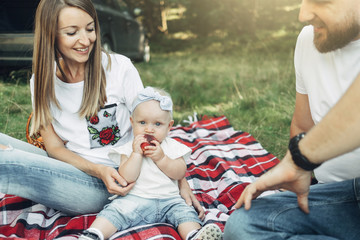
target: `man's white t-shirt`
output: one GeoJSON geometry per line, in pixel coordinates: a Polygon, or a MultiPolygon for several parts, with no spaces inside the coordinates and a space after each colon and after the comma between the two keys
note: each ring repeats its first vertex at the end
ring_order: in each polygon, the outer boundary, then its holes
{"type": "MultiPolygon", "coordinates": [[[[311,115],[315,124],[319,123],[328,112],[339,100],[360,72],[360,40],[354,41],[340,49],[326,53],[320,53],[315,47],[313,42],[314,34],[312,26],[305,26],[301,32],[296,45],[294,63],[295,61],[296,83],[296,91],[301,94],[307,94],[309,100],[311,115]]],[[[340,181],[354,178],[360,176],[360,148],[354,151],[338,157],[324,163],[314,171],[318,181],[323,183],[326,182],[340,181]]],[[[355,112],[359,109],[353,109],[355,112]]]]}
{"type": "MultiPolygon", "coordinates": [[[[157,166],[151,159],[147,157],[143,157],[143,159],[140,173],[136,182],[129,194],[131,194],[146,198],[167,198],[174,197],[179,195],[178,181],[169,178],[165,173],[160,170],[157,166]]],[[[185,145],[180,143],[173,139],[168,137],[162,141],[161,146],[164,152],[169,158],[174,159],[182,157],[185,161],[189,158],[191,153],[191,149],[185,145]]],[[[117,147],[113,149],[109,152],[109,158],[113,160],[119,166],[121,159],[121,154],[130,157],[133,150],[132,147],[132,140],[124,145],[117,147]]]]}
{"type": "MultiPolygon", "coordinates": [[[[110,166],[117,166],[108,157],[108,152],[112,147],[122,145],[132,139],[131,122],[129,121],[131,105],[137,94],[143,87],[138,71],[127,57],[117,54],[110,54],[111,58],[111,69],[107,70],[108,61],[107,56],[104,52],[102,58],[102,64],[104,68],[106,76],[106,87],[107,101],[104,108],[100,110],[97,116],[90,119],[80,118],[78,113],[80,108],[82,99],[84,82],[73,83],[69,84],[62,81],[55,76],[55,89],[56,97],[61,107],[59,110],[54,103],[50,106],[53,118],[52,124],[57,135],[65,142],[68,149],[93,162],[110,166]]],[[[33,95],[34,77],[31,78],[31,91],[33,95]]]]}

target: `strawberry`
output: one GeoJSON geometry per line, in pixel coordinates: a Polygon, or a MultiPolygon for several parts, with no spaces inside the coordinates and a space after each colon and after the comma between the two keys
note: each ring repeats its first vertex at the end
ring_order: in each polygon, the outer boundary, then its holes
{"type": "Polygon", "coordinates": [[[140,148],[141,146],[142,151],[145,151],[145,147],[148,146],[154,146],[156,145],[150,142],[157,139],[155,137],[151,135],[145,134],[144,137],[146,138],[146,142],[141,143],[140,148]]]}

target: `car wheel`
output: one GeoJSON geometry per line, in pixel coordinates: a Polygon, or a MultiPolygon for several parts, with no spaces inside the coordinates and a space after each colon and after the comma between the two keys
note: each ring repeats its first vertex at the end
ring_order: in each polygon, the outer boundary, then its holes
{"type": "Polygon", "coordinates": [[[113,47],[111,42],[109,38],[105,37],[103,38],[103,42],[102,46],[105,51],[109,53],[112,53],[113,51],[113,47]]]}
{"type": "Polygon", "coordinates": [[[144,44],[144,48],[143,61],[145,62],[149,62],[150,60],[150,50],[149,41],[147,40],[145,40],[144,44]]]}

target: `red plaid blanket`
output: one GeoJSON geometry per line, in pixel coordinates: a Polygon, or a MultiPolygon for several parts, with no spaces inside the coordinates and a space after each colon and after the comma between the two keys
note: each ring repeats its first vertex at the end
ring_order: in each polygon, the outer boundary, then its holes
{"type": "MultiPolygon", "coordinates": [[[[223,229],[226,221],[233,210],[233,206],[247,184],[253,181],[267,170],[277,164],[279,160],[267,151],[248,133],[234,130],[227,119],[223,116],[206,119],[195,122],[186,127],[179,126],[172,129],[170,133],[171,137],[183,143],[192,149],[192,155],[187,163],[188,169],[186,177],[194,193],[204,208],[206,213],[205,223],[215,222],[223,229]]],[[[19,197],[0,193],[0,239],[77,239],[82,230],[90,226],[96,215],[92,214],[70,217],[58,211],[19,197]]],[[[148,239],[181,239],[174,227],[168,224],[161,223],[135,227],[115,234],[111,239],[127,240],[148,239]]]]}

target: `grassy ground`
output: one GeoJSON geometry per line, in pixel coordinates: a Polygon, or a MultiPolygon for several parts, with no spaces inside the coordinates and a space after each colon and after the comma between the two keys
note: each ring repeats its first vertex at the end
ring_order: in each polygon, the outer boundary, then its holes
{"type": "MultiPolygon", "coordinates": [[[[293,64],[293,50],[296,38],[295,34],[281,37],[271,37],[267,36],[249,43],[243,43],[229,39],[185,40],[169,39],[158,39],[152,46],[152,58],[150,63],[139,63],[135,64],[145,85],[157,86],[165,89],[171,93],[175,106],[175,112],[174,116],[176,124],[184,124],[183,120],[195,112],[212,116],[225,115],[236,130],[242,130],[250,133],[269,151],[280,158],[285,154],[287,144],[289,128],[292,115],[295,97],[295,82],[293,64]]],[[[25,127],[27,117],[31,111],[31,103],[28,85],[29,71],[23,70],[0,76],[0,131],[25,141],[25,127]]]]}

